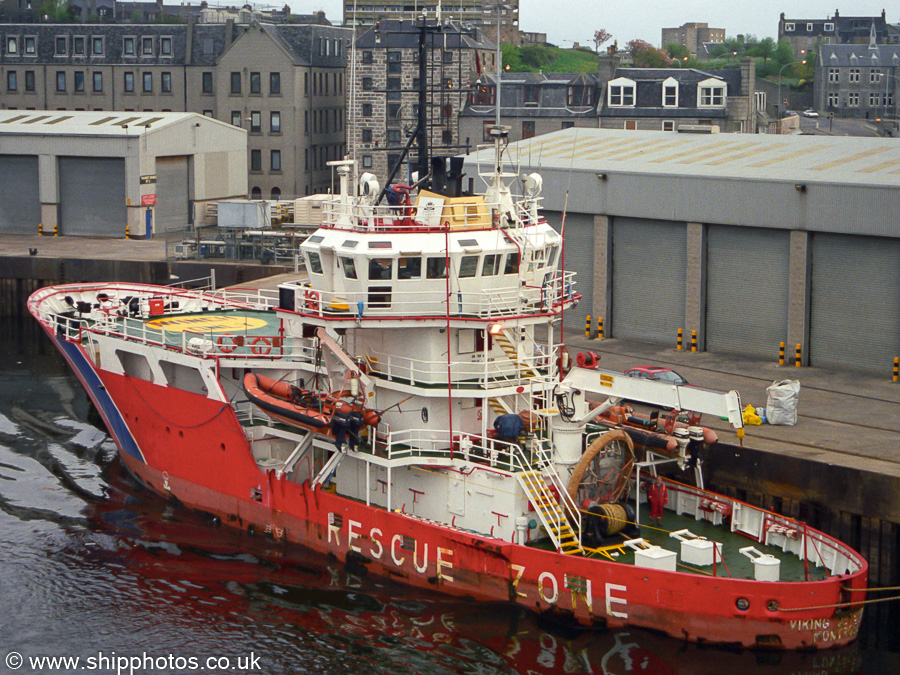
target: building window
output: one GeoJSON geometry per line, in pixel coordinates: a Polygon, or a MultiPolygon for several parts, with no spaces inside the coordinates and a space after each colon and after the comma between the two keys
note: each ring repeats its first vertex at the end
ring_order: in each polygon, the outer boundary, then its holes
{"type": "Polygon", "coordinates": [[[372,117],[372,111],[373,111],[371,103],[362,103],[362,117],[372,117]]]}
{"type": "Polygon", "coordinates": [[[271,199],[276,201],[281,199],[281,195],[282,195],[280,188],[276,187],[273,187],[271,191],[271,199]]]}
{"type": "Polygon", "coordinates": [[[74,92],[84,92],[84,71],[76,71],[74,74],[74,92]]]}
{"type": "Polygon", "coordinates": [[[364,143],[371,143],[373,140],[373,133],[372,129],[362,129],[361,134],[361,141],[364,143]]]}
{"type": "Polygon", "coordinates": [[[24,38],[25,48],[25,55],[36,55],[36,38],[32,36],[28,36],[24,38]]]}
{"type": "Polygon", "coordinates": [[[230,90],[231,94],[241,94],[241,72],[231,72],[230,79],[230,90]]]}
{"type": "Polygon", "coordinates": [[[860,68],[850,68],[849,71],[848,81],[851,83],[855,83],[860,81],[860,68]]]}
{"type": "Polygon", "coordinates": [[[828,82],[836,83],[840,81],[840,69],[836,68],[828,68],[828,82]]]}
{"type": "Polygon", "coordinates": [[[73,56],[84,56],[86,52],[85,51],[85,38],[82,36],[77,36],[73,38],[73,56]]]}
{"type": "Polygon", "coordinates": [[[272,172],[279,172],[282,170],[281,161],[281,151],[276,149],[271,151],[270,166],[272,172]]]}
{"type": "Polygon", "coordinates": [[[14,55],[18,53],[18,45],[16,37],[7,37],[6,44],[6,53],[9,55],[14,55]]]}
{"type": "Polygon", "coordinates": [[[241,111],[232,111],[231,116],[231,124],[238,127],[242,126],[241,111]]]}
{"type": "Polygon", "coordinates": [[[386,107],[386,112],[387,122],[392,123],[398,123],[399,121],[401,109],[401,103],[388,103],[386,107]]]}
{"type": "Polygon", "coordinates": [[[281,95],[280,80],[280,72],[270,72],[270,95],[281,95]]]}
{"type": "Polygon", "coordinates": [[[361,60],[363,64],[373,64],[373,52],[369,50],[363,50],[362,53],[362,58],[361,60]]]}
{"type": "Polygon", "coordinates": [[[142,37],[142,55],[149,56],[153,55],[153,37],[142,37]]]}
{"type": "Polygon", "coordinates": [[[399,129],[388,129],[386,133],[386,140],[388,144],[392,145],[396,145],[400,143],[401,138],[399,129]]]}
{"type": "Polygon", "coordinates": [[[35,92],[35,72],[30,70],[25,72],[25,92],[35,92]]]}
{"type": "Polygon", "coordinates": [[[93,56],[103,55],[104,51],[104,42],[102,37],[92,37],[91,44],[91,51],[93,56]]]}
{"type": "Polygon", "coordinates": [[[281,124],[280,111],[272,111],[270,114],[270,133],[275,134],[281,134],[281,124]]]}
{"type": "Polygon", "coordinates": [[[840,106],[840,97],[839,93],[828,93],[828,106],[831,108],[836,108],[840,106]]]}
{"type": "Polygon", "coordinates": [[[161,83],[160,85],[162,93],[172,93],[172,78],[170,72],[162,72],[161,75],[161,83]]]}
{"type": "Polygon", "coordinates": [[[699,99],[698,103],[699,107],[725,107],[725,93],[726,89],[724,84],[707,84],[705,85],[701,83],[699,90],[699,99]]]}
{"type": "Polygon", "coordinates": [[[566,120],[561,122],[561,129],[567,129],[572,128],[575,126],[575,122],[570,120],[566,120]]]}
{"type": "Polygon", "coordinates": [[[58,36],[55,41],[55,54],[58,56],[63,56],[67,54],[67,41],[66,37],[62,36],[58,36]]]}
{"type": "Polygon", "coordinates": [[[257,133],[261,132],[261,115],[260,111],[251,111],[250,120],[250,133],[257,133]]]}
{"type": "Polygon", "coordinates": [[[125,72],[123,86],[124,84],[124,91],[130,93],[134,92],[134,72],[125,72]]]}
{"type": "Polygon", "coordinates": [[[372,156],[370,155],[363,155],[362,162],[363,169],[364,168],[372,168],[373,164],[372,156]]]}
{"type": "Polygon", "coordinates": [[[387,78],[386,86],[387,90],[387,100],[392,101],[396,101],[401,100],[402,93],[401,90],[401,78],[397,77],[387,78]]]}
{"type": "Polygon", "coordinates": [[[143,92],[148,93],[153,92],[153,76],[152,72],[145,72],[142,77],[143,87],[143,92]]]}
{"type": "Polygon", "coordinates": [[[262,193],[261,189],[257,186],[256,186],[251,189],[251,199],[253,199],[257,200],[262,198],[262,193]]]}
{"type": "Polygon", "coordinates": [[[160,37],[160,54],[163,56],[172,56],[172,37],[160,37]]]}
{"type": "Polygon", "coordinates": [[[881,103],[880,98],[881,100],[881,95],[877,93],[869,93],[869,107],[878,107],[881,103]]]}
{"type": "Polygon", "coordinates": [[[620,107],[633,107],[635,98],[635,88],[633,83],[631,84],[609,85],[609,105],[620,107]]]}
{"type": "Polygon", "coordinates": [[[571,106],[590,106],[593,102],[593,88],[588,86],[571,86],[567,88],[567,104],[571,106]]]}
{"type": "Polygon", "coordinates": [[[7,91],[12,92],[17,91],[17,72],[12,70],[7,71],[7,91]]]}
{"type": "Polygon", "coordinates": [[[261,94],[261,74],[258,72],[250,72],[250,93],[258,95],[261,94]]]}
{"type": "Polygon", "coordinates": [[[201,80],[202,93],[207,94],[213,94],[213,73],[208,71],[202,73],[201,80]]]}
{"type": "Polygon", "coordinates": [[[785,23],[784,28],[785,32],[794,32],[795,28],[795,24],[793,23],[785,23]]]}
{"type": "Polygon", "coordinates": [[[212,118],[213,116],[213,111],[211,110],[203,110],[203,113],[202,113],[204,116],[212,118]]]}
{"type": "Polygon", "coordinates": [[[882,70],[878,68],[874,68],[870,70],[870,83],[876,83],[881,82],[882,74],[882,70]]]}
{"type": "Polygon", "coordinates": [[[66,73],[63,71],[57,71],[56,76],[56,92],[66,92],[66,73]]]}
{"type": "Polygon", "coordinates": [[[369,77],[362,77],[362,90],[373,90],[373,78],[369,77]]]}
{"type": "Polygon", "coordinates": [[[388,74],[398,74],[402,72],[402,53],[399,51],[387,51],[387,58],[388,66],[387,70],[388,74]]]}
{"type": "Polygon", "coordinates": [[[476,86],[475,91],[471,96],[471,102],[475,105],[494,105],[495,89],[494,85],[480,84],[476,86]]]}
{"type": "Polygon", "coordinates": [[[537,104],[539,101],[539,87],[536,85],[525,85],[524,90],[524,103],[529,104],[537,104]]]}
{"type": "Polygon", "coordinates": [[[859,92],[850,92],[848,95],[848,107],[859,107],[859,92]]]}
{"type": "Polygon", "coordinates": [[[522,121],[522,139],[527,139],[535,137],[535,121],[522,121]]]}
{"type": "Polygon", "coordinates": [[[103,88],[103,76],[102,72],[98,71],[94,71],[92,74],[93,92],[102,92],[103,88]]]}
{"type": "Polygon", "coordinates": [[[807,23],[806,26],[806,30],[809,34],[810,33],[813,31],[813,24],[811,23],[807,23]]]}
{"type": "Polygon", "coordinates": [[[671,78],[663,83],[663,107],[677,107],[678,103],[678,82],[671,78]]]}
{"type": "Polygon", "coordinates": [[[670,120],[664,120],[662,123],[662,131],[675,131],[675,125],[674,121],[670,120]]]}
{"type": "Polygon", "coordinates": [[[823,30],[825,32],[833,32],[834,30],[834,24],[832,23],[824,23],[823,30]]]}
{"type": "Polygon", "coordinates": [[[135,37],[125,37],[123,40],[123,54],[127,56],[135,56],[135,37]]]}
{"type": "Polygon", "coordinates": [[[252,149],[250,155],[251,153],[251,163],[250,170],[256,172],[260,172],[262,169],[261,153],[262,151],[258,149],[252,149]]]}

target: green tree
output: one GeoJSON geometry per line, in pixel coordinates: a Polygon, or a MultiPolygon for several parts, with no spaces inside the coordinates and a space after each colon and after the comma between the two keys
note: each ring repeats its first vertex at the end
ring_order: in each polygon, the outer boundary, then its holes
{"type": "Polygon", "coordinates": [[[766,37],[757,44],[756,56],[762,57],[764,62],[766,62],[776,54],[776,45],[774,39],[770,37],[766,37]]]}
{"type": "Polygon", "coordinates": [[[780,40],[777,46],[774,57],[777,62],[780,66],[790,62],[796,60],[793,49],[789,41],[785,40],[780,40]]]}
{"type": "Polygon", "coordinates": [[[37,10],[37,20],[52,23],[65,23],[74,21],[74,12],[70,6],[68,0],[45,0],[37,10]]]}
{"type": "Polygon", "coordinates": [[[690,52],[685,46],[675,42],[668,42],[663,48],[670,58],[682,61],[686,58],[690,58],[690,52]]]}

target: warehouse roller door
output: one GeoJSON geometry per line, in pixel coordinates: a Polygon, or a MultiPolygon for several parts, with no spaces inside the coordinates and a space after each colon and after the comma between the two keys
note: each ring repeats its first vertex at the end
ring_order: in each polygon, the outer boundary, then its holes
{"type": "MultiPolygon", "coordinates": [[[[590,312],[593,291],[594,247],[594,215],[571,213],[566,215],[564,263],[566,271],[575,272],[575,291],[581,295],[582,299],[574,309],[565,313],[565,330],[583,330],[586,315],[590,312]]],[[[560,230],[561,216],[548,219],[556,230],[560,230]]],[[[562,269],[562,262],[558,266],[562,269]]]]}
{"type": "Polygon", "coordinates": [[[826,234],[814,234],[812,240],[809,365],[825,367],[844,367],[867,372],[890,373],[894,357],[900,356],[900,242],[893,239],[826,234]]]}
{"type": "MultiPolygon", "coordinates": [[[[1,234],[37,234],[41,216],[41,209],[39,191],[39,169],[37,156],[0,155],[0,229],[1,234]]],[[[52,229],[53,223],[47,223],[48,227],[52,229]]]]}
{"type": "Polygon", "coordinates": [[[190,182],[189,159],[185,157],[157,157],[156,162],[157,181],[156,186],[156,207],[155,220],[157,233],[174,232],[180,232],[187,229],[189,221],[189,190],[190,182]]]}
{"type": "Polygon", "coordinates": [[[613,221],[612,325],[611,337],[658,343],[676,343],[678,329],[684,327],[686,247],[686,232],[684,223],[615,217],[613,221]]]}
{"type": "Polygon", "coordinates": [[[764,358],[777,356],[780,341],[785,340],[787,334],[790,262],[790,234],[786,231],[756,228],[710,226],[707,235],[706,336],[706,347],[708,351],[740,354],[764,358]]]}
{"type": "Polygon", "coordinates": [[[58,162],[59,178],[60,212],[59,233],[63,235],[124,237],[126,228],[126,199],[125,160],[120,158],[59,157],[58,162]]]}

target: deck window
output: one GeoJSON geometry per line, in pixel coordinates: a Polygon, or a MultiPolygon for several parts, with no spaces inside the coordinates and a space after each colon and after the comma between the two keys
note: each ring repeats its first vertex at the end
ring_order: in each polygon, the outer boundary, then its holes
{"type": "Polygon", "coordinates": [[[417,256],[413,257],[401,257],[398,261],[398,279],[421,279],[422,259],[417,256]]]}
{"type": "Polygon", "coordinates": [[[482,271],[482,276],[495,276],[499,274],[500,262],[503,254],[489,254],[484,256],[484,261],[482,271]]]}
{"type": "Polygon", "coordinates": [[[446,277],[446,262],[445,257],[441,256],[442,257],[431,257],[427,258],[426,269],[426,275],[428,279],[442,279],[446,277]]]}
{"type": "Polygon", "coordinates": [[[458,278],[468,278],[476,276],[478,268],[478,263],[480,256],[476,255],[464,256],[461,261],[459,271],[458,278]]]}
{"type": "Polygon", "coordinates": [[[340,260],[343,267],[344,273],[345,278],[350,279],[358,279],[357,271],[356,271],[354,259],[351,257],[340,257],[340,260]]]}
{"type": "Polygon", "coordinates": [[[369,262],[369,280],[389,280],[392,278],[393,270],[393,260],[390,258],[372,258],[369,262]]]}
{"type": "Polygon", "coordinates": [[[504,270],[504,274],[517,274],[519,270],[519,255],[518,251],[508,254],[504,270]]]}
{"type": "Polygon", "coordinates": [[[323,274],[323,269],[320,256],[318,252],[311,251],[307,253],[309,272],[316,274],[323,274]]]}

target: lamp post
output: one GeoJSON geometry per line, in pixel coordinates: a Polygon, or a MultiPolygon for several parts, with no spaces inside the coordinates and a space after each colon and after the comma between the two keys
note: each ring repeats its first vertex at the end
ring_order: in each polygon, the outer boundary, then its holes
{"type": "Polygon", "coordinates": [[[778,85],[778,98],[776,110],[777,110],[777,118],[780,119],[783,117],[783,113],[781,93],[781,89],[782,73],[786,67],[800,63],[805,65],[807,60],[793,61],[785,64],[780,68],[778,78],[779,78],[778,85]]]}

